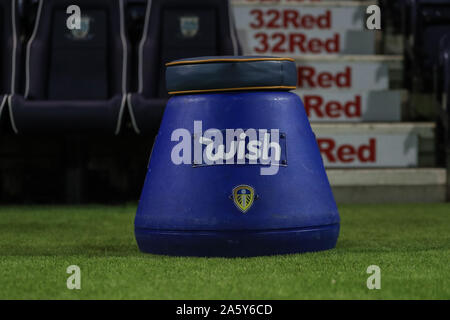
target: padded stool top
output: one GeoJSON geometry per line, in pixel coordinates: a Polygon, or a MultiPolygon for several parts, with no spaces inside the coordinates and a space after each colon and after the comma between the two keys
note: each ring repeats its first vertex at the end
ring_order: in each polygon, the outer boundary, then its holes
{"type": "Polygon", "coordinates": [[[292,90],[296,88],[297,80],[297,74],[296,65],[293,59],[287,58],[252,56],[218,56],[216,57],[202,57],[177,60],[166,64],[167,68],[166,73],[166,83],[169,94],[186,94],[231,91],[264,90],[292,90]]]}

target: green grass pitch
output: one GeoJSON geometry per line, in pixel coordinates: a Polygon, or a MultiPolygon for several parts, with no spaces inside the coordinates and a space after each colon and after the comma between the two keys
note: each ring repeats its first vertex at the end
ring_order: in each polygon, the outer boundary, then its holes
{"type": "Polygon", "coordinates": [[[78,207],[38,206],[0,207],[0,299],[450,299],[450,204],[413,204],[409,205],[340,205],[341,233],[336,249],[324,252],[279,256],[240,259],[167,257],[140,253],[135,242],[133,231],[135,206],[82,206],[78,207]],[[78,265],[81,269],[81,290],[69,290],[66,286],[67,275],[66,268],[70,265],[78,265]],[[369,290],[365,284],[369,276],[366,272],[368,265],[378,265],[381,269],[381,290],[369,290]]]}

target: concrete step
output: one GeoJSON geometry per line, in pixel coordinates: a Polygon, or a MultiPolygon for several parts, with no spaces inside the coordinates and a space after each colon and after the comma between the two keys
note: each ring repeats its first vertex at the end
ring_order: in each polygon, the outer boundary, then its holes
{"type": "Polygon", "coordinates": [[[415,123],[401,122],[399,123],[312,123],[311,127],[316,135],[324,163],[327,168],[381,168],[404,167],[435,167],[435,123],[428,122],[424,123],[415,123]]]}
{"type": "Polygon", "coordinates": [[[327,169],[327,174],[334,193],[335,198],[338,203],[401,203],[412,202],[416,203],[425,202],[442,202],[446,201],[447,180],[447,174],[445,169],[435,168],[392,168],[388,169],[327,169]]]}

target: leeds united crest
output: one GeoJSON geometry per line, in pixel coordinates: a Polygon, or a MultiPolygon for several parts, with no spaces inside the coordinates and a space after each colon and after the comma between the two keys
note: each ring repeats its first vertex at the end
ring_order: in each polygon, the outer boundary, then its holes
{"type": "Polygon", "coordinates": [[[197,16],[183,16],[185,17],[180,17],[180,27],[183,37],[187,38],[191,38],[196,36],[199,30],[199,17],[197,16]]]}
{"type": "Polygon", "coordinates": [[[239,185],[234,188],[233,191],[232,197],[233,201],[236,206],[241,212],[245,213],[250,209],[254,202],[255,198],[255,191],[251,186],[245,185],[239,185]]]}

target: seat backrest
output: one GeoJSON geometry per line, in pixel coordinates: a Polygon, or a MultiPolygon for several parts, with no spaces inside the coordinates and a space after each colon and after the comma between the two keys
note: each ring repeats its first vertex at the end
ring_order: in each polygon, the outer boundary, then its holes
{"type": "Polygon", "coordinates": [[[234,55],[240,54],[240,49],[229,0],[149,0],[147,4],[145,24],[139,48],[139,77],[138,92],[149,98],[163,98],[168,96],[165,86],[165,63],[182,58],[201,56],[234,55]]]}
{"type": "Polygon", "coordinates": [[[19,62],[17,58],[17,53],[19,45],[18,37],[17,1],[15,0],[0,0],[0,44],[1,42],[0,51],[0,94],[6,94],[15,93],[16,85],[16,76],[17,66],[19,62]]]}
{"type": "Polygon", "coordinates": [[[435,83],[436,96],[437,100],[441,103],[448,104],[448,96],[450,93],[450,34],[442,38],[440,42],[439,49],[439,58],[436,64],[435,69],[436,85],[435,83]]]}
{"type": "Polygon", "coordinates": [[[26,60],[26,76],[25,97],[32,99],[47,100],[97,100],[108,99],[117,94],[126,94],[128,83],[127,76],[129,49],[125,28],[124,5],[123,0],[40,0],[34,30],[27,45],[26,60]],[[81,20],[80,29],[68,29],[66,20],[71,16],[67,12],[67,8],[72,5],[77,5],[81,11],[81,20]]]}
{"type": "Polygon", "coordinates": [[[413,51],[421,65],[426,68],[432,68],[437,61],[439,56],[438,54],[440,41],[443,36],[450,33],[450,2],[447,0],[414,0],[412,7],[412,17],[411,22],[414,32],[414,46],[413,51]]]}

